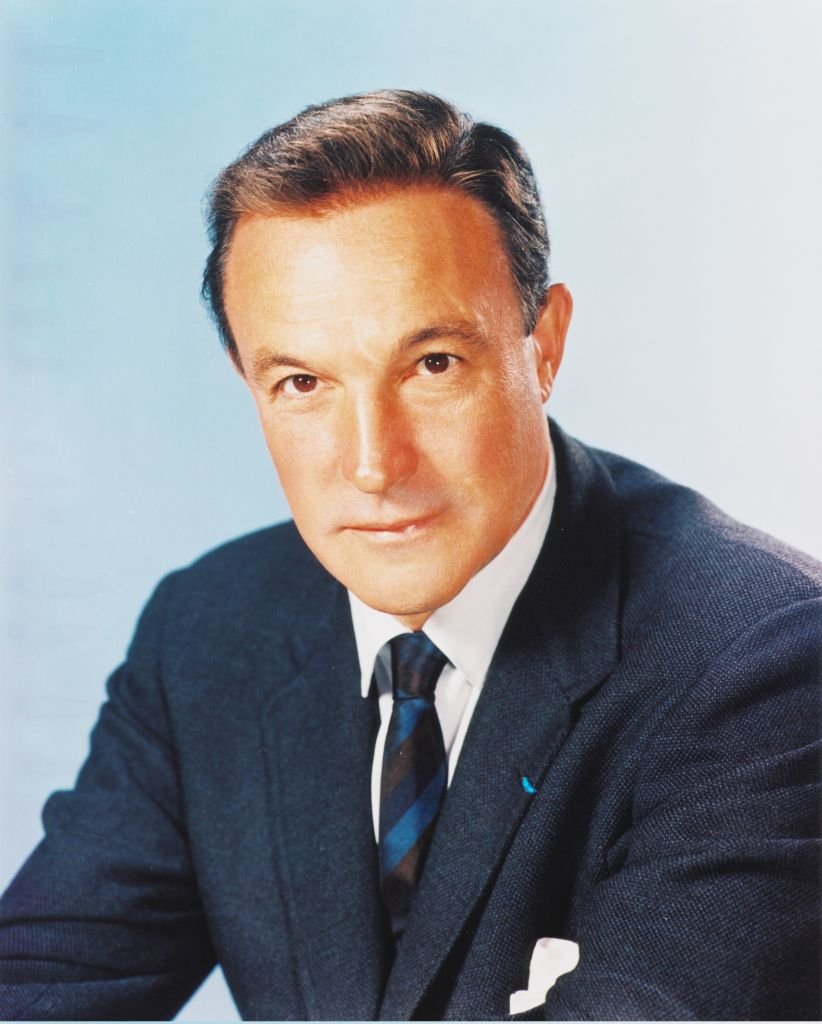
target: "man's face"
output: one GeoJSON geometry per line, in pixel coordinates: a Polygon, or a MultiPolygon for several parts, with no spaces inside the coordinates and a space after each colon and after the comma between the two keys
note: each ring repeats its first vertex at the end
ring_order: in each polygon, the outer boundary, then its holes
{"type": "Polygon", "coordinates": [[[418,629],[432,611],[448,602],[499,552],[526,517],[545,479],[548,456],[547,426],[542,406],[560,359],[570,308],[568,292],[558,285],[533,335],[525,337],[519,301],[494,219],[478,201],[458,192],[433,187],[390,191],[324,215],[250,216],[236,226],[226,267],[225,298],[228,317],[274,464],[297,526],[305,542],[329,572],[366,603],[418,629]]]}

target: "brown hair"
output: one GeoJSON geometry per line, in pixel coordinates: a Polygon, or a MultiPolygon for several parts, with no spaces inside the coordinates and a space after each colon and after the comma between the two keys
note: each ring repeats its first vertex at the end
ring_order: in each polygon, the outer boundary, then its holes
{"type": "Polygon", "coordinates": [[[224,308],[223,275],[234,226],[242,215],[292,213],[306,207],[321,212],[386,187],[431,184],[458,189],[482,202],[496,219],[520,298],[525,330],[532,331],[548,290],[549,239],[534,174],[524,149],[501,128],[475,120],[448,102],[429,93],[400,90],[386,90],[341,98],[307,108],[295,117],[265,133],[216,177],[207,198],[208,231],[212,248],[205,267],[202,294],[216,324],[223,345],[238,363],[237,351],[224,308]]]}

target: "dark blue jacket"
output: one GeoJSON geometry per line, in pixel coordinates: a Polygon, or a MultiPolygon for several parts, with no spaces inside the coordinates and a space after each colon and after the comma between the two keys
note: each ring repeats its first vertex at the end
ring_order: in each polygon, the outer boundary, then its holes
{"type": "Polygon", "coordinates": [[[27,1018],[161,1018],[173,1015],[217,960],[245,1018],[503,1018],[511,991],[526,987],[530,955],[538,937],[567,937],[580,944],[580,966],[559,980],[535,1018],[815,1018],[819,1013],[817,736],[822,577],[816,563],[725,517],[701,497],[621,458],[586,448],[553,428],[559,492],[546,544],[500,641],[446,800],[403,942],[391,965],[378,898],[369,781],[377,708],[360,697],[358,665],[346,594],[305,548],[291,524],[230,543],[162,582],[144,612],[126,662],[115,673],[75,790],[52,796],[43,812],[47,836],[18,875],[0,906],[0,1016],[27,1018]]]}

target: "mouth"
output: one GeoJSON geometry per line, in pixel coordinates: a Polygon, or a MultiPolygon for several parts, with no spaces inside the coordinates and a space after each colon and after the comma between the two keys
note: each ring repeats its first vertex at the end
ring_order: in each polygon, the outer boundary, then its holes
{"type": "Polygon", "coordinates": [[[437,517],[440,513],[436,513],[398,520],[365,522],[346,526],[343,530],[375,539],[395,539],[410,538],[424,531],[437,517]]]}

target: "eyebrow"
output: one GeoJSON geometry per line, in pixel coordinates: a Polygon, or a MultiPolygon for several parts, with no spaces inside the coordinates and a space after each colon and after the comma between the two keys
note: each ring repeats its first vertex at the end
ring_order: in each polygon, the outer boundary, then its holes
{"type": "Polygon", "coordinates": [[[308,374],[312,374],[312,370],[298,358],[282,353],[265,353],[256,353],[251,362],[251,376],[255,383],[261,386],[269,372],[274,368],[280,366],[303,370],[308,374]]]}
{"type": "MultiPolygon", "coordinates": [[[[455,321],[438,321],[425,327],[402,336],[397,346],[397,351],[402,352],[430,342],[446,338],[457,338],[469,344],[484,348],[489,346],[489,340],[476,325],[464,320],[455,321]]],[[[276,367],[286,367],[304,371],[308,374],[314,374],[314,370],[299,358],[285,353],[262,352],[255,355],[251,362],[251,376],[256,383],[261,386],[269,372],[276,367]]]]}
{"type": "Polygon", "coordinates": [[[400,341],[398,347],[401,352],[419,345],[443,338],[458,338],[470,344],[480,347],[488,347],[489,340],[476,324],[463,320],[454,321],[438,321],[426,327],[403,336],[400,341]]]}

